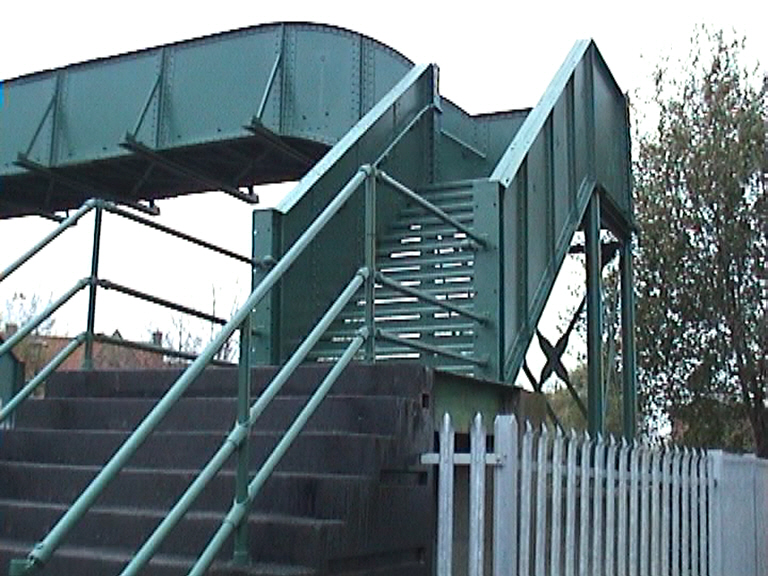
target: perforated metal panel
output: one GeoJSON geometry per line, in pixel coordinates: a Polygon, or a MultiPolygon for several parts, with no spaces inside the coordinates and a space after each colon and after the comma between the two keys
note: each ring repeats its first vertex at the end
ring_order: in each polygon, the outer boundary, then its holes
{"type": "MultiPolygon", "coordinates": [[[[471,311],[474,307],[475,252],[464,235],[418,206],[409,203],[399,213],[379,242],[377,250],[377,270],[390,279],[471,311]]],[[[375,309],[376,327],[409,342],[415,342],[435,346],[470,358],[475,356],[476,321],[381,284],[376,284],[375,309]]],[[[435,188],[421,191],[420,195],[468,227],[474,224],[474,189],[470,184],[435,188]]],[[[473,373],[477,367],[471,363],[436,355],[392,342],[379,341],[376,346],[376,361],[416,360],[420,363],[464,373],[473,373]]],[[[315,352],[315,358],[320,360],[335,358],[364,321],[364,303],[361,298],[345,312],[326,340],[315,352]]]]}

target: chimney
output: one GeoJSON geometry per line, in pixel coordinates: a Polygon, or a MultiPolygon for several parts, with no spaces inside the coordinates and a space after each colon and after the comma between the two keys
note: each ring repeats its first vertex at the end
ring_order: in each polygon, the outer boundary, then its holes
{"type": "Polygon", "coordinates": [[[5,338],[9,338],[15,334],[18,330],[18,324],[10,322],[5,324],[5,338]]]}
{"type": "Polygon", "coordinates": [[[163,343],[163,335],[162,331],[158,330],[155,330],[152,334],[151,339],[151,343],[156,346],[161,347],[163,343]]]}

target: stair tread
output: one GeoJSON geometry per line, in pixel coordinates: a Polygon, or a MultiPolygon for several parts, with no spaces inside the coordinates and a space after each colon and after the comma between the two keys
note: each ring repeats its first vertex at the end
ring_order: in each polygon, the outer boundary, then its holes
{"type": "MultiPolygon", "coordinates": [[[[52,434],[98,435],[116,437],[129,436],[132,430],[75,429],[62,430],[57,428],[27,427],[17,427],[10,432],[52,434]]],[[[393,435],[374,433],[362,433],[342,431],[317,431],[309,430],[302,433],[302,437],[323,438],[329,437],[390,439],[393,435]]],[[[152,433],[152,436],[163,437],[207,437],[218,434],[222,436],[230,430],[199,431],[195,430],[159,430],[152,433]]],[[[282,437],[284,431],[274,430],[252,430],[251,436],[270,438],[282,437]]]]}
{"type": "MultiPolygon", "coordinates": [[[[104,466],[85,464],[66,464],[29,461],[6,460],[0,459],[0,467],[29,468],[48,471],[67,470],[77,470],[98,473],[104,466]]],[[[298,478],[367,481],[371,480],[370,476],[362,474],[332,473],[314,472],[310,471],[306,472],[276,471],[271,474],[271,478],[298,478]]],[[[135,473],[150,474],[154,476],[167,475],[187,475],[199,473],[199,469],[186,468],[161,469],[146,467],[127,466],[120,472],[126,474],[135,473]]],[[[234,477],[236,471],[228,469],[223,469],[218,474],[234,477]]]]}
{"type": "MultiPolygon", "coordinates": [[[[273,513],[253,512],[248,515],[251,522],[265,522],[278,523],[297,526],[340,526],[344,524],[343,520],[333,519],[314,518],[273,513]]],[[[87,512],[95,514],[137,517],[137,516],[153,518],[160,521],[167,515],[168,511],[159,509],[130,506],[95,505],[87,512]]],[[[69,504],[0,498],[0,506],[9,509],[16,508],[26,510],[52,510],[60,512],[64,512],[69,508],[69,504]]],[[[223,520],[224,512],[190,510],[185,517],[191,520],[223,520]]]]}
{"type": "MultiPolygon", "coordinates": [[[[267,562],[255,562],[245,567],[236,567],[226,562],[215,561],[208,573],[217,574],[237,574],[259,576],[310,576],[317,573],[310,567],[267,562]]],[[[133,553],[123,550],[67,545],[62,545],[56,552],[54,558],[71,559],[101,560],[123,565],[133,557],[133,553]]],[[[152,567],[159,567],[176,568],[187,570],[195,559],[191,557],[163,554],[157,554],[152,561],[152,567]]],[[[19,558],[24,558],[35,544],[31,542],[22,542],[0,538],[0,552],[19,558]]]]}

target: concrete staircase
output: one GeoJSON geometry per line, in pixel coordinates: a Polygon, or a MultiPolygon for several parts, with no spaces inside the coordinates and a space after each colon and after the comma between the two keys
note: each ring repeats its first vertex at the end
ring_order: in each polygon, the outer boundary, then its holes
{"type": "MultiPolygon", "coordinates": [[[[431,371],[418,365],[353,365],[347,370],[265,486],[249,516],[250,567],[231,566],[231,543],[209,573],[220,575],[417,575],[430,574],[435,507],[433,473],[416,466],[419,454],[432,449],[431,371]]],[[[30,399],[18,412],[15,428],[0,433],[0,573],[5,573],[10,558],[23,557],[47,531],[179,374],[176,370],[150,371],[73,372],[57,374],[47,384],[45,399],[30,399]]],[[[120,571],[221,442],[235,420],[236,369],[209,369],[194,385],[73,532],[41,574],[70,575],[114,575],[120,571]]],[[[234,500],[234,462],[201,495],[191,512],[173,532],[145,573],[159,576],[186,574],[234,500]]],[[[321,364],[300,368],[251,433],[251,470],[261,463],[327,370],[321,364]]],[[[267,368],[253,371],[254,397],[265,386],[274,370],[267,368]]]]}

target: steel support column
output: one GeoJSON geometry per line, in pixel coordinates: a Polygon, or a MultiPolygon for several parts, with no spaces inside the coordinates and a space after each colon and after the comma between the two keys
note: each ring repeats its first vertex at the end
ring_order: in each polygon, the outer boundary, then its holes
{"type": "MultiPolygon", "coordinates": [[[[250,418],[251,392],[251,366],[250,362],[251,334],[250,313],[240,326],[240,348],[238,372],[238,400],[237,417],[239,426],[249,426],[250,418]]],[[[249,469],[249,432],[237,448],[236,495],[235,499],[237,504],[245,504],[248,499],[249,469]]],[[[250,559],[248,544],[248,521],[247,516],[236,528],[234,539],[234,545],[233,562],[240,567],[248,564],[250,559]]]]}
{"type": "Polygon", "coordinates": [[[91,270],[89,281],[90,283],[87,323],[85,346],[83,361],[83,369],[88,370],[93,369],[93,350],[96,303],[96,295],[98,283],[98,271],[103,210],[99,203],[95,209],[91,270]]]}
{"type": "Polygon", "coordinates": [[[634,438],[636,431],[637,392],[635,344],[634,339],[634,301],[632,255],[632,245],[631,236],[627,236],[622,243],[620,264],[621,272],[621,311],[622,357],[623,405],[622,419],[623,425],[623,434],[628,442],[634,438]]]}
{"type": "Polygon", "coordinates": [[[587,209],[584,225],[585,234],[587,279],[587,341],[588,363],[588,428],[590,435],[604,434],[604,390],[602,366],[602,339],[603,317],[601,270],[600,221],[600,197],[598,192],[594,191],[587,209]]]}
{"type": "Polygon", "coordinates": [[[365,357],[368,362],[375,362],[375,293],[376,271],[376,214],[377,210],[376,201],[376,173],[371,173],[368,177],[365,184],[365,266],[370,270],[364,286],[365,294],[365,321],[369,334],[365,346],[365,357]]]}

